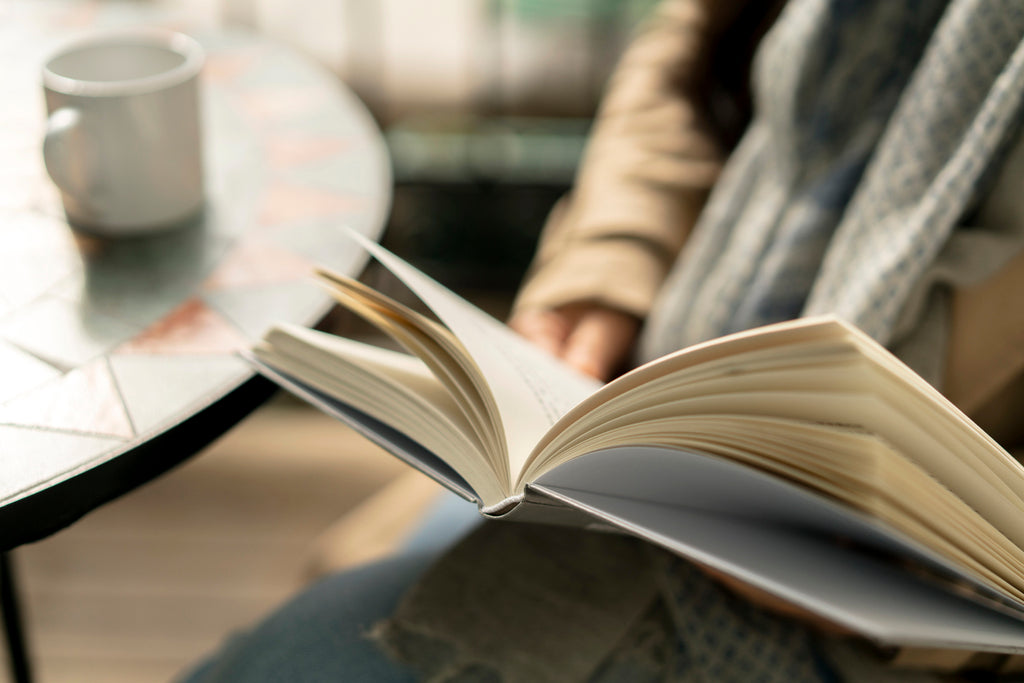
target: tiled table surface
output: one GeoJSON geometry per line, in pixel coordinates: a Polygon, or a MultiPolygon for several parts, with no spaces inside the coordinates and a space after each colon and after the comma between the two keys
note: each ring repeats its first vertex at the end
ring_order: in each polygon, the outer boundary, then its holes
{"type": "MultiPolygon", "coordinates": [[[[89,477],[120,458],[165,458],[170,464],[190,454],[175,451],[174,428],[251,386],[252,371],[235,355],[275,320],[312,324],[330,308],[330,301],[308,278],[313,263],[355,274],[366,260],[343,235],[342,225],[376,238],[382,228],[390,198],[390,172],[382,139],[362,104],[331,75],[284,48],[244,34],[193,35],[208,48],[203,90],[208,205],[203,219],[187,228],[147,238],[107,241],[75,235],[66,225],[57,193],[44,171],[40,149],[46,119],[39,81],[40,65],[59,43],[98,27],[155,22],[144,5],[40,0],[6,0],[0,7],[0,78],[5,96],[0,102],[0,549],[40,536],[84,512],[89,505],[140,482],[89,477]],[[46,505],[31,504],[48,492],[46,505]]],[[[139,470],[158,472],[162,463],[139,463],[139,470]]]]}

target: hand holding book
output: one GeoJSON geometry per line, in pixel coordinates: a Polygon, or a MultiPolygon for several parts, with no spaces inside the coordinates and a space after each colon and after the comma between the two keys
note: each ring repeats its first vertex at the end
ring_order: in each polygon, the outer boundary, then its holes
{"type": "Polygon", "coordinates": [[[639,331],[640,323],[636,317],[598,303],[582,302],[547,310],[525,310],[517,313],[509,320],[509,327],[527,339],[581,372],[603,381],[611,379],[622,367],[639,331]]]}

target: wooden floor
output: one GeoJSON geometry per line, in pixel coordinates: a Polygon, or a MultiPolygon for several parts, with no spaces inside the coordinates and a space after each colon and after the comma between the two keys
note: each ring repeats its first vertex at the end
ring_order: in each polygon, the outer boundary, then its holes
{"type": "Polygon", "coordinates": [[[168,681],[233,631],[247,625],[305,583],[311,542],[339,517],[406,467],[339,424],[283,398],[260,410],[203,453],[164,477],[98,510],[70,528],[14,553],[38,683],[143,683],[168,681]]]}

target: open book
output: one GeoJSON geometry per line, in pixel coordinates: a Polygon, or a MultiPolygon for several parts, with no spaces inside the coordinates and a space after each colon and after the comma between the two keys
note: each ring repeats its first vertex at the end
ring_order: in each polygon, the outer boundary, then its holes
{"type": "Polygon", "coordinates": [[[356,429],[478,506],[489,517],[589,525],[631,533],[736,577],[882,643],[1024,653],[1024,467],[923,380],[865,334],[834,318],[808,319],[774,325],[704,343],[649,363],[604,386],[571,370],[378,245],[360,239],[363,246],[422,299],[437,318],[424,316],[357,282],[324,271],[317,274],[337,300],[395,339],[408,353],[395,352],[300,327],[274,327],[253,350],[253,362],[273,380],[356,429]]]}

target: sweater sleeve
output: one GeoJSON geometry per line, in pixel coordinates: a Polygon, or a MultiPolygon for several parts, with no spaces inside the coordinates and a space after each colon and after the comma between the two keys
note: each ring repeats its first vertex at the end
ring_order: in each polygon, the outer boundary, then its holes
{"type": "Polygon", "coordinates": [[[572,191],[551,213],[536,256],[516,302],[516,309],[549,308],[580,301],[593,301],[644,317],[692,226],[721,167],[723,153],[708,118],[704,95],[714,42],[743,4],[734,0],[664,0],[623,55],[610,80],[572,191]]]}

